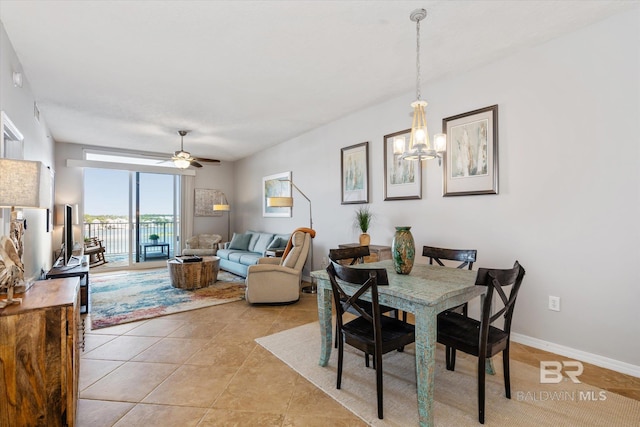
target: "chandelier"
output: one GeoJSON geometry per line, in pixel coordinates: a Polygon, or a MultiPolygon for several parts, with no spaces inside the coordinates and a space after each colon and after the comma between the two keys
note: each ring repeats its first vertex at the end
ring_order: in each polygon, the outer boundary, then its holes
{"type": "Polygon", "coordinates": [[[427,128],[425,109],[428,103],[421,99],[420,60],[420,21],[428,15],[426,9],[415,9],[410,16],[410,20],[416,23],[416,100],[410,105],[413,109],[413,117],[409,144],[400,157],[405,160],[427,160],[437,158],[440,165],[441,159],[446,149],[446,135],[441,133],[434,135],[434,147],[431,144],[427,128]]]}

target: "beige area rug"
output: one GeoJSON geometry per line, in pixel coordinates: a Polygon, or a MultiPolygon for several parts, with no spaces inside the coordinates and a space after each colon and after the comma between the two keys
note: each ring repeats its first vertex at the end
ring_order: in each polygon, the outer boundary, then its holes
{"type": "MultiPolygon", "coordinates": [[[[328,367],[319,367],[320,335],[318,323],[312,323],[255,340],[260,344],[334,399],[372,426],[418,426],[415,372],[415,348],[413,344],[402,353],[393,352],[384,356],[384,420],[377,419],[375,370],[364,367],[363,355],[345,345],[342,390],[336,390],[337,351],[333,350],[328,367]]],[[[495,376],[487,376],[485,426],[639,426],[640,422],[640,402],[585,384],[575,384],[566,380],[558,384],[540,384],[538,368],[511,360],[511,400],[505,398],[500,357],[494,359],[497,372],[495,376]]],[[[436,426],[478,426],[477,411],[476,358],[458,353],[455,373],[445,370],[444,350],[438,346],[436,363],[435,422],[436,426]]]]}

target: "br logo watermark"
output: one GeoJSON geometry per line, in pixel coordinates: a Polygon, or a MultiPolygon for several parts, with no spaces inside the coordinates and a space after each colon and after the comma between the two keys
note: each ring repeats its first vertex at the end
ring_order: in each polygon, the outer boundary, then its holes
{"type": "Polygon", "coordinates": [[[581,383],[578,377],[583,373],[584,369],[583,364],[578,361],[540,361],[540,384],[558,384],[564,379],[563,372],[573,383],[577,384],[581,383]]]}
{"type": "MultiPolygon", "coordinates": [[[[520,401],[589,401],[594,402],[603,401],[607,399],[606,391],[600,390],[584,390],[583,387],[567,387],[566,390],[557,389],[537,391],[520,391],[516,392],[516,399],[520,401]]],[[[574,384],[582,384],[578,377],[584,372],[584,367],[582,363],[578,361],[540,361],[540,384],[558,384],[564,381],[570,380],[574,384]]]]}

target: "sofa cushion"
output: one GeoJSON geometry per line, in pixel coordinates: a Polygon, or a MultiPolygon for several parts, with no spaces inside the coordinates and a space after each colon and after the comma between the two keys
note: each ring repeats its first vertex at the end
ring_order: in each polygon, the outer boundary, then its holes
{"type": "Polygon", "coordinates": [[[249,242],[252,236],[251,234],[240,234],[234,233],[234,234],[230,243],[228,249],[234,249],[246,251],[248,248],[249,242]]]}
{"type": "Polygon", "coordinates": [[[232,262],[240,263],[240,260],[242,256],[247,254],[247,252],[245,251],[236,251],[229,253],[228,258],[229,261],[234,261],[232,262]]]}
{"type": "Polygon", "coordinates": [[[255,252],[260,254],[263,256],[269,244],[273,239],[273,234],[261,233],[257,241],[254,246],[252,252],[255,252]]]}
{"type": "Polygon", "coordinates": [[[244,265],[250,265],[257,264],[259,259],[261,258],[261,255],[256,253],[242,253],[240,257],[240,263],[244,265]]]}

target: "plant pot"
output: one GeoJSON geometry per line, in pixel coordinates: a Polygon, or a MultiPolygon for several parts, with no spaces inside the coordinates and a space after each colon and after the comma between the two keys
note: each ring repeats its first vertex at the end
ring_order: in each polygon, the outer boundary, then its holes
{"type": "Polygon", "coordinates": [[[399,274],[409,274],[413,266],[415,255],[415,245],[413,237],[410,231],[410,226],[400,226],[396,228],[396,232],[393,239],[392,248],[392,254],[395,271],[399,274]]]}
{"type": "Polygon", "coordinates": [[[370,235],[366,233],[362,233],[359,237],[359,242],[360,246],[369,246],[371,238],[370,239],[370,235]]]}

